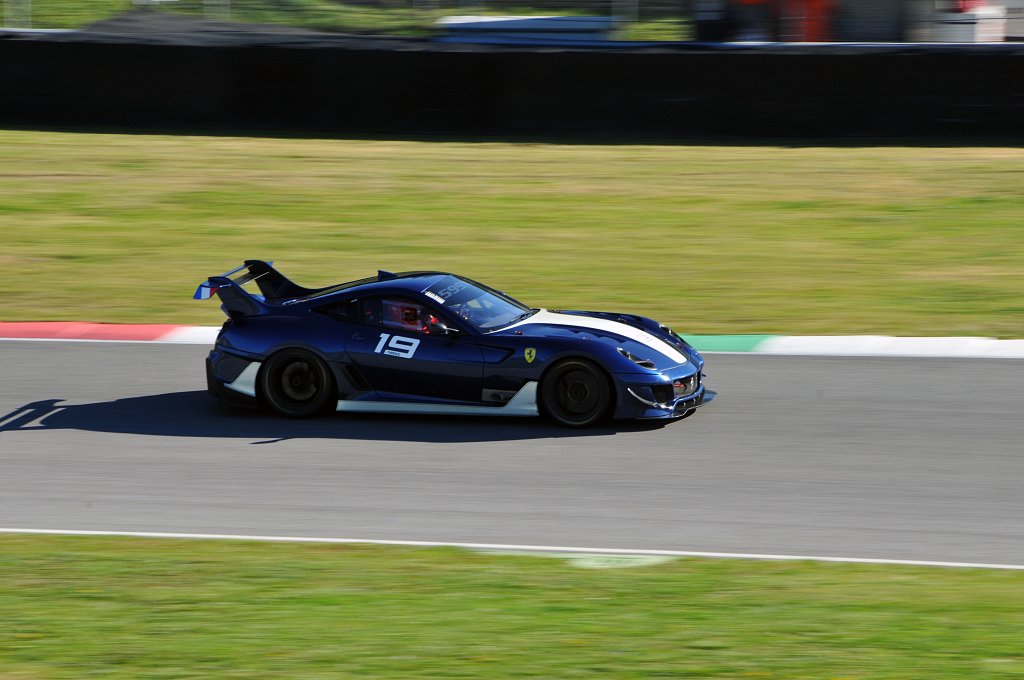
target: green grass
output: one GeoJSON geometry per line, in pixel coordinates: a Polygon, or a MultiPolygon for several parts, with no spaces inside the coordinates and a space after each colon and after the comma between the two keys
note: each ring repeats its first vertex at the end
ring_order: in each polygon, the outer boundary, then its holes
{"type": "MultiPolygon", "coordinates": [[[[204,4],[199,0],[176,0],[155,6],[159,11],[246,23],[273,24],[325,31],[414,36],[427,36],[437,32],[433,24],[443,16],[458,14],[549,15],[596,14],[586,7],[573,11],[555,10],[526,6],[509,9],[488,8],[485,3],[475,6],[461,6],[427,0],[408,0],[404,2],[354,3],[331,0],[221,0],[221,6],[231,5],[227,16],[204,15],[204,4]]],[[[96,21],[111,18],[136,7],[127,0],[31,0],[31,26],[37,28],[79,28],[96,21]]],[[[653,18],[627,23],[617,38],[629,40],[688,40],[691,36],[690,22],[681,16],[674,18],[653,18]]]]}
{"type": "Polygon", "coordinates": [[[219,324],[218,306],[189,299],[200,279],[234,268],[243,258],[270,258],[300,284],[323,285],[373,274],[377,268],[453,270],[498,287],[536,306],[631,311],[660,319],[690,333],[965,335],[1024,337],[1024,150],[1012,148],[957,148],[609,145],[114,135],[0,131],[0,263],[5,278],[0,320],[80,320],[219,324]]]}
{"type": "Polygon", "coordinates": [[[652,566],[605,570],[582,569],[558,559],[483,555],[454,550],[107,538],[35,537],[0,536],[0,674],[1,678],[358,677],[568,678],[573,677],[814,678],[874,679],[1017,678],[1024,676],[1024,574],[1018,572],[803,563],[771,563],[722,560],[679,560],[652,566]]]}
{"type": "MultiPolygon", "coordinates": [[[[224,0],[224,5],[230,4],[230,20],[243,23],[276,24],[317,30],[419,35],[428,33],[432,23],[445,13],[435,10],[397,5],[388,7],[363,4],[349,4],[327,0],[289,0],[285,2],[269,2],[262,0],[224,0]]],[[[39,28],[79,28],[91,23],[116,16],[135,7],[126,0],[82,0],[76,3],[65,0],[32,0],[32,26],[39,28]]],[[[158,11],[203,17],[204,13],[203,3],[196,0],[187,0],[160,5],[158,11]]]]}

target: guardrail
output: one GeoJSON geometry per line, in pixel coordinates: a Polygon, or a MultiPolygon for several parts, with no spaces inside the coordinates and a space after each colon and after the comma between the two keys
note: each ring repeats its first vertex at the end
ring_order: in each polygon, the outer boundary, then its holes
{"type": "Polygon", "coordinates": [[[712,134],[768,135],[1021,134],[1020,119],[1024,109],[1024,46],[709,46],[613,43],[590,47],[547,47],[450,45],[421,40],[356,39],[303,33],[164,32],[150,36],[106,34],[36,35],[0,40],[0,85],[0,120],[8,123],[145,128],[264,129],[340,133],[423,134],[681,136],[712,134]]]}

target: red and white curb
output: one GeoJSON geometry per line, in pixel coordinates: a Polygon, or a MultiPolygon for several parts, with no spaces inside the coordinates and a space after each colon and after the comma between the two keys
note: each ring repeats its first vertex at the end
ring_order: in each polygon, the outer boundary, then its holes
{"type": "Polygon", "coordinates": [[[214,344],[220,326],[192,326],[168,324],[113,324],[82,322],[0,322],[0,339],[8,340],[61,341],[92,341],[147,342],[189,344],[214,344]]]}
{"type": "MultiPolygon", "coordinates": [[[[703,353],[744,353],[799,356],[847,356],[1024,359],[1024,339],[997,339],[981,337],[905,337],[883,336],[718,336],[692,336],[691,340],[703,353]]],[[[0,340],[153,342],[158,343],[213,345],[220,327],[165,324],[113,324],[82,322],[0,322],[0,340]]]]}

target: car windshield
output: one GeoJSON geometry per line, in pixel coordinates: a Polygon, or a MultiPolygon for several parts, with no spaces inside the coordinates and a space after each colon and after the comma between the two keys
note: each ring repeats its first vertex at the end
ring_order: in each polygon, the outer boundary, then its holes
{"type": "Polygon", "coordinates": [[[496,329],[509,324],[518,319],[529,315],[534,310],[499,292],[477,283],[454,276],[446,276],[422,291],[429,298],[457,316],[465,320],[478,329],[484,331],[496,329]]]}

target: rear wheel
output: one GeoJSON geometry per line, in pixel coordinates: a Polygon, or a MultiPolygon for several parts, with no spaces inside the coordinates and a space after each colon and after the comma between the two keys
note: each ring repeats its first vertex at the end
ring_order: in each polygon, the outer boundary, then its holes
{"type": "Polygon", "coordinates": [[[561,425],[572,427],[582,427],[594,424],[603,420],[608,416],[612,403],[611,387],[607,378],[601,369],[589,361],[581,360],[567,360],[553,366],[543,379],[541,386],[541,406],[547,415],[561,425]]]}
{"type": "Polygon", "coordinates": [[[308,417],[325,411],[332,395],[333,381],[325,363],[309,351],[297,349],[281,351],[270,358],[260,373],[259,380],[260,394],[265,403],[275,411],[287,417],[298,418],[308,417]]]}

